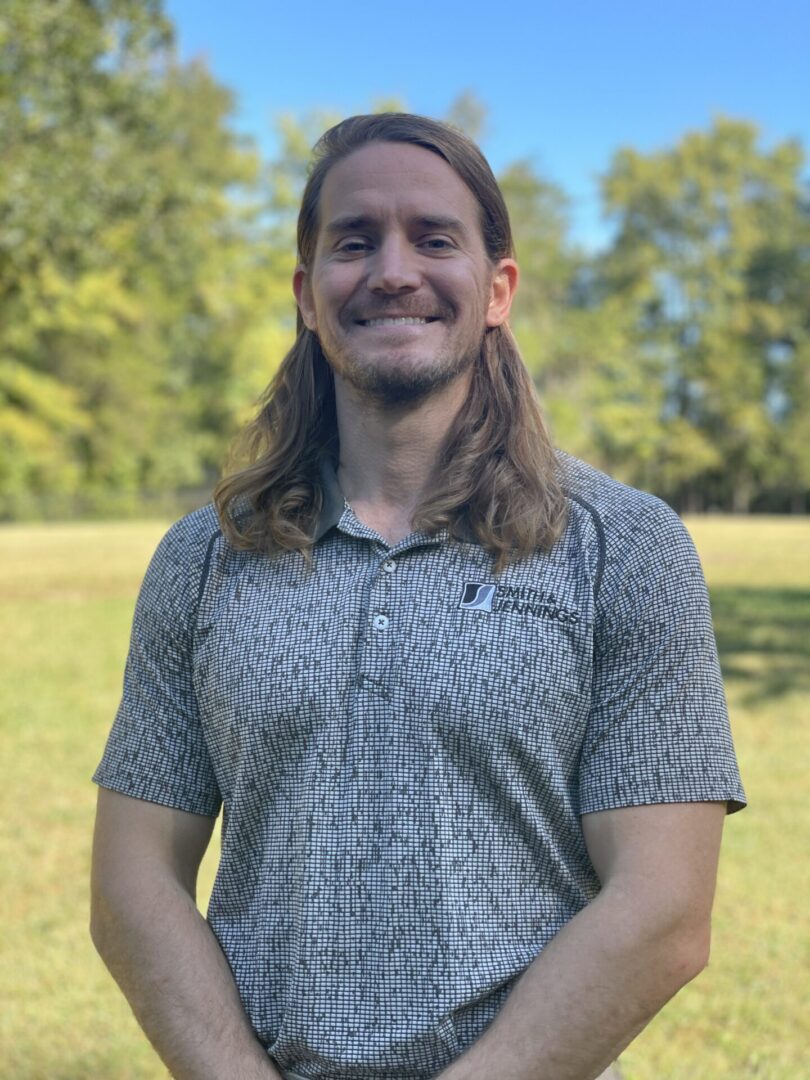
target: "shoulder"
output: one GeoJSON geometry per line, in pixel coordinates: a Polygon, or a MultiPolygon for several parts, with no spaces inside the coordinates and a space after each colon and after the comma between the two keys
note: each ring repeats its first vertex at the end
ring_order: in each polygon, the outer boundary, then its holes
{"type": "Polygon", "coordinates": [[[213,539],[221,535],[219,522],[213,504],[209,504],[186,515],[172,525],[161,540],[158,550],[174,555],[182,555],[193,560],[204,556],[213,539]]]}
{"type": "Polygon", "coordinates": [[[670,524],[682,529],[680,520],[674,510],[658,497],[625,484],[594,467],[562,451],[558,451],[558,458],[564,490],[568,498],[598,520],[601,525],[613,533],[633,526],[633,532],[641,524],[649,523],[655,526],[670,524]]]}
{"type": "Polygon", "coordinates": [[[637,546],[641,537],[664,537],[668,534],[680,538],[688,535],[685,526],[675,511],[658,497],[620,482],[594,467],[563,452],[557,452],[564,490],[571,504],[571,511],[575,519],[583,514],[591,518],[596,528],[603,533],[605,543],[611,551],[637,546]]]}
{"type": "Polygon", "coordinates": [[[680,572],[702,578],[702,573],[691,537],[677,513],[660,498],[622,483],[596,468],[563,452],[558,452],[558,458],[563,486],[569,500],[571,527],[574,533],[587,529],[594,533],[599,547],[606,584],[637,574],[680,572]]]}
{"type": "Polygon", "coordinates": [[[150,569],[161,567],[166,569],[173,568],[175,572],[188,580],[200,574],[214,544],[222,536],[216,512],[211,503],[188,514],[174,523],[163,536],[155,552],[150,569]]]}
{"type": "Polygon", "coordinates": [[[214,506],[210,504],[186,515],[171,526],[158,544],[146,572],[139,599],[139,607],[168,611],[187,617],[196,606],[200,589],[207,572],[214,548],[221,534],[214,506]]]}

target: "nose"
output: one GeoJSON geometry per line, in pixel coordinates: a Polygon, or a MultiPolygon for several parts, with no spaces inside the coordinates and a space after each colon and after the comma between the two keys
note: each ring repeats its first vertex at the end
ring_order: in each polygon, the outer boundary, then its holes
{"type": "Polygon", "coordinates": [[[418,266],[418,256],[407,238],[395,235],[385,237],[372,257],[367,282],[370,291],[392,294],[414,290],[421,284],[421,276],[418,266]]]}

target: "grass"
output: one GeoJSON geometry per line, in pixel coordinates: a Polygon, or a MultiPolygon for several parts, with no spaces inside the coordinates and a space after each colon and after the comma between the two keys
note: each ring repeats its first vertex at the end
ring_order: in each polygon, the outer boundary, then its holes
{"type": "MultiPolygon", "coordinates": [[[[12,1080],[156,1080],[166,1075],[89,943],[87,886],[95,791],[89,779],[101,752],[118,699],[135,592],[150,554],[165,528],[160,523],[6,527],[0,530],[0,601],[4,629],[0,643],[0,756],[5,804],[0,842],[5,939],[0,966],[0,1079],[12,1080]]],[[[623,1056],[625,1080],[797,1080],[807,1074],[809,974],[806,911],[810,880],[806,847],[810,818],[804,791],[810,681],[810,522],[806,519],[699,519],[689,521],[707,570],[739,757],[751,807],[728,821],[718,888],[712,965],[674,999],[623,1056]]],[[[211,848],[202,873],[201,906],[205,905],[214,870],[215,848],[211,848]]]]}

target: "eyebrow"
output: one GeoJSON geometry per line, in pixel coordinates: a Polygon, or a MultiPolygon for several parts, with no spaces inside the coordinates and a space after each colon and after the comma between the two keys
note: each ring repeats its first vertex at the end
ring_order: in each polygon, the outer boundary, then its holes
{"type": "MultiPolygon", "coordinates": [[[[347,215],[334,219],[325,225],[325,232],[330,235],[338,235],[350,232],[359,232],[373,229],[377,224],[377,220],[367,215],[347,215]]],[[[467,230],[462,221],[455,217],[448,215],[430,215],[419,215],[410,223],[421,228],[447,231],[466,236],[467,230]]]]}

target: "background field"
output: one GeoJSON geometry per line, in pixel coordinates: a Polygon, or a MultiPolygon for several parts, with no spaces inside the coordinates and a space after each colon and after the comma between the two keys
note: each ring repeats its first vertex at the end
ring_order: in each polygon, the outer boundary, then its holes
{"type": "MultiPolygon", "coordinates": [[[[89,856],[95,792],[89,778],[99,758],[118,697],[134,598],[144,567],[165,526],[161,523],[11,526],[0,530],[0,597],[3,631],[0,640],[0,746],[5,804],[0,845],[5,940],[0,971],[0,1076],[5,1080],[154,1080],[166,1076],[93,950],[87,933],[89,856]]],[[[807,1002],[810,998],[807,914],[810,877],[807,849],[810,821],[806,791],[810,673],[810,521],[804,518],[698,518],[688,521],[707,570],[739,757],[751,807],[728,821],[718,889],[712,965],[668,1006],[624,1056],[626,1080],[798,1080],[807,1075],[807,1002]]],[[[213,847],[204,867],[201,903],[204,907],[213,872],[213,847]]]]}

